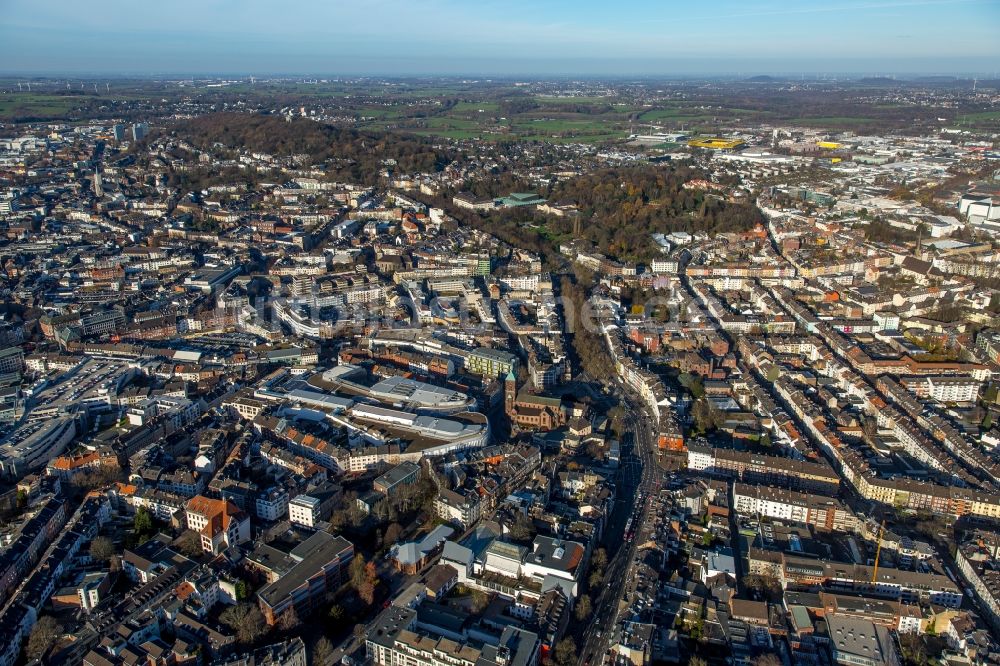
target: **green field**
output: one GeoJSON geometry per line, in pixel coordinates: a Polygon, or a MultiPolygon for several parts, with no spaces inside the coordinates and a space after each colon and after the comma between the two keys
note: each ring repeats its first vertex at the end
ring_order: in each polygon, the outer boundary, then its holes
{"type": "MultiPolygon", "coordinates": [[[[165,89],[162,84],[136,81],[112,83],[111,94],[65,94],[52,87],[30,93],[9,90],[0,97],[0,119],[37,120],[59,119],[78,120],[100,116],[102,106],[118,99],[144,100],[177,99],[178,95],[205,103],[219,96],[238,96],[264,105],[299,106],[323,105],[330,113],[365,118],[354,126],[360,129],[400,131],[419,135],[458,139],[546,141],[556,143],[582,142],[599,143],[625,139],[634,118],[650,108],[617,96],[560,96],[536,94],[529,97],[535,104],[519,112],[506,103],[506,92],[516,96],[510,99],[526,99],[521,91],[506,87],[486,88],[475,82],[409,81],[396,83],[380,81],[367,83],[333,80],[317,83],[298,81],[256,81],[208,88],[205,81],[196,80],[184,86],[165,89]]],[[[691,109],[657,109],[650,118],[663,117],[679,122],[710,121],[713,116],[691,109]]]]}
{"type": "Polygon", "coordinates": [[[424,136],[437,136],[454,139],[547,141],[557,143],[580,142],[603,142],[623,139],[627,134],[625,127],[627,113],[616,106],[614,111],[594,113],[580,112],[571,108],[571,104],[590,106],[590,102],[607,103],[605,98],[537,98],[543,105],[520,113],[509,113],[499,102],[462,100],[438,109],[421,106],[419,110],[407,104],[374,107],[366,106],[357,109],[356,114],[370,118],[360,125],[368,129],[394,129],[424,136]]]}
{"type": "Polygon", "coordinates": [[[608,97],[578,97],[566,96],[568,97],[556,96],[538,95],[534,98],[540,102],[547,104],[581,104],[585,105],[608,104],[614,104],[614,98],[608,97]]]}
{"type": "Polygon", "coordinates": [[[554,143],[600,143],[622,139],[626,137],[626,132],[603,132],[605,133],[583,134],[575,136],[562,136],[547,134],[539,134],[517,135],[519,139],[525,141],[536,141],[554,143]]]}
{"type": "Polygon", "coordinates": [[[463,101],[456,104],[450,109],[450,113],[471,113],[476,114],[481,110],[484,114],[489,113],[496,113],[499,109],[499,104],[495,102],[467,102],[463,101]]]}
{"type": "Polygon", "coordinates": [[[1000,111],[988,111],[986,112],[973,113],[961,115],[957,119],[957,123],[960,125],[970,126],[976,128],[996,128],[1000,123],[1000,111]]]}
{"type": "Polygon", "coordinates": [[[659,120],[674,119],[678,117],[689,117],[695,114],[691,114],[689,109],[676,108],[664,109],[654,109],[643,112],[638,119],[644,121],[659,120]]]}
{"type": "Polygon", "coordinates": [[[476,139],[484,141],[516,140],[525,141],[535,141],[562,144],[567,143],[600,143],[625,139],[625,132],[611,131],[565,136],[556,134],[540,133],[512,132],[507,133],[487,130],[435,129],[422,129],[400,128],[400,131],[422,136],[433,137],[441,137],[459,140],[476,139]]]}
{"type": "Polygon", "coordinates": [[[0,117],[7,118],[16,116],[25,117],[55,118],[64,115],[83,102],[93,100],[94,98],[79,96],[54,95],[38,93],[16,92],[0,94],[0,117]]]}
{"type": "Polygon", "coordinates": [[[518,119],[512,124],[518,129],[533,132],[581,132],[600,131],[606,129],[608,125],[606,121],[586,119],[577,120],[557,119],[518,119]]]}
{"type": "MultiPolygon", "coordinates": [[[[74,81],[70,91],[64,81],[33,79],[31,92],[17,87],[27,80],[0,77],[0,121],[82,121],[118,116],[117,104],[123,101],[143,102],[128,109],[132,114],[169,115],[172,105],[183,99],[199,106],[202,112],[219,109],[219,102],[243,101],[251,108],[272,109],[305,107],[338,119],[333,122],[370,131],[384,130],[455,139],[516,140],[558,142],[614,142],[631,134],[651,131],[724,132],[733,125],[769,122],[821,128],[870,131],[874,128],[912,127],[915,115],[928,128],[940,127],[933,109],[913,109],[896,102],[861,103],[856,99],[844,99],[844,90],[806,91],[801,102],[790,93],[774,98],[766,91],[740,89],[738,97],[727,96],[723,88],[711,87],[701,91],[685,87],[683,95],[634,95],[628,87],[619,92],[613,87],[574,88],[569,96],[559,96],[556,86],[523,87],[503,82],[453,80],[442,78],[331,80],[322,81],[286,80],[241,81],[219,86],[205,79],[179,81],[130,79],[74,81]],[[809,116],[826,112],[831,116],[809,116]]],[[[987,131],[1000,129],[1000,112],[987,105],[970,103],[954,110],[956,126],[987,131]]]]}
{"type": "Polygon", "coordinates": [[[421,130],[403,129],[402,131],[420,136],[433,137],[440,137],[458,140],[477,139],[477,138],[486,140],[493,139],[499,139],[500,135],[492,136],[483,132],[467,130],[453,130],[449,129],[441,130],[421,130]]]}
{"type": "Polygon", "coordinates": [[[991,111],[987,112],[983,112],[961,115],[959,120],[972,122],[982,120],[996,120],[1000,119],[1000,111],[991,111]]]}
{"type": "Polygon", "coordinates": [[[442,117],[431,117],[422,119],[413,122],[418,122],[428,128],[455,129],[474,129],[480,126],[474,121],[462,118],[442,117]]]}
{"type": "Polygon", "coordinates": [[[361,116],[386,120],[387,119],[398,119],[405,116],[402,109],[390,108],[380,106],[378,107],[364,107],[357,110],[358,115],[361,116]]]}

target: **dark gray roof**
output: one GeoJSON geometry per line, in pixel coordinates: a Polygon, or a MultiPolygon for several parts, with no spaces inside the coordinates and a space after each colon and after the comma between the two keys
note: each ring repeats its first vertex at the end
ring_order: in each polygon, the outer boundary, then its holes
{"type": "Polygon", "coordinates": [[[333,560],[345,557],[347,551],[353,551],[353,545],[345,539],[319,530],[291,551],[290,556],[300,561],[296,564],[276,581],[266,586],[258,592],[258,596],[271,607],[275,606],[294,590],[303,584],[333,560]]]}

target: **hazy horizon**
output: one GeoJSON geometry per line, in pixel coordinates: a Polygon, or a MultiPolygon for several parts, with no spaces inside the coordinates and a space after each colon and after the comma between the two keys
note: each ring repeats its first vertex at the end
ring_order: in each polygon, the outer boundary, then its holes
{"type": "Polygon", "coordinates": [[[278,9],[259,0],[180,1],[143,5],[116,0],[86,2],[7,0],[0,14],[0,71],[10,75],[82,75],[189,76],[193,75],[432,76],[510,77],[525,76],[661,77],[848,74],[872,76],[993,73],[1000,70],[1000,0],[918,0],[850,1],[819,5],[723,0],[708,7],[640,0],[611,4],[591,0],[530,3],[525,1],[464,3],[454,0],[339,2],[305,0],[278,9]]]}

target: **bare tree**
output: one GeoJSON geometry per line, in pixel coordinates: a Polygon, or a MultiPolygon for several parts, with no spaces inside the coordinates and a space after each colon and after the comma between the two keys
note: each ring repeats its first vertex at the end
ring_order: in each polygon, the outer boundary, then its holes
{"type": "Polygon", "coordinates": [[[603,581],[603,574],[599,571],[594,571],[589,577],[588,584],[591,589],[594,589],[601,585],[603,581]]]}
{"type": "Polygon", "coordinates": [[[346,514],[347,524],[352,525],[357,525],[362,523],[366,519],[367,515],[363,509],[355,502],[350,502],[346,510],[346,514]]]}
{"type": "Polygon", "coordinates": [[[26,655],[29,661],[41,659],[45,655],[62,633],[62,627],[52,616],[41,616],[31,630],[25,649],[26,655]]]}
{"type": "Polygon", "coordinates": [[[768,575],[749,574],[743,577],[742,582],[747,591],[751,593],[756,599],[771,600],[780,599],[783,592],[781,583],[776,577],[768,575]]]}
{"type": "Polygon", "coordinates": [[[362,601],[369,605],[374,604],[375,590],[375,586],[372,582],[365,581],[357,589],[358,594],[362,601]]]}
{"type": "Polygon", "coordinates": [[[590,597],[588,595],[584,594],[577,599],[576,606],[574,613],[577,620],[582,623],[588,618],[591,612],[592,608],[590,597]]]}
{"type": "Polygon", "coordinates": [[[383,499],[375,503],[372,507],[372,516],[381,523],[388,522],[390,518],[389,513],[389,502],[383,499]]]}
{"type": "Polygon", "coordinates": [[[386,529],[383,538],[383,544],[386,546],[390,546],[398,541],[402,533],[402,528],[400,524],[396,522],[392,522],[386,529]]]}
{"type": "Polygon", "coordinates": [[[703,432],[714,430],[721,426],[724,422],[725,418],[719,409],[712,403],[706,399],[702,398],[695,401],[692,411],[692,416],[698,429],[703,432]]]}
{"type": "Polygon", "coordinates": [[[366,562],[364,556],[356,553],[349,566],[350,583],[355,590],[359,589],[365,581],[365,574],[366,562]]]}
{"type": "Polygon", "coordinates": [[[336,530],[340,531],[347,522],[348,519],[346,510],[334,510],[331,515],[329,521],[332,527],[336,530]]]}
{"type": "Polygon", "coordinates": [[[103,561],[109,561],[115,554],[115,549],[112,540],[103,536],[98,536],[92,540],[89,549],[89,554],[93,559],[103,561]]]}
{"type": "Polygon", "coordinates": [[[472,609],[475,613],[481,613],[489,604],[490,597],[481,590],[476,589],[472,591],[471,597],[472,609]]]}
{"type": "Polygon", "coordinates": [[[197,558],[202,554],[203,550],[199,535],[192,530],[186,530],[175,540],[174,544],[183,555],[192,558],[197,558]]]}
{"type": "Polygon", "coordinates": [[[351,586],[355,589],[359,596],[365,603],[370,604],[374,602],[375,590],[378,584],[378,577],[377,568],[374,562],[366,562],[362,555],[356,555],[352,561],[349,568],[351,586]]]}
{"type": "Polygon", "coordinates": [[[575,641],[568,636],[560,641],[555,647],[553,658],[555,663],[559,666],[570,666],[577,662],[577,647],[575,641]]]}
{"type": "Polygon", "coordinates": [[[112,483],[123,479],[123,475],[120,468],[108,465],[104,465],[94,470],[76,475],[71,481],[71,485],[84,491],[87,491],[107,486],[112,483]]]}
{"type": "Polygon", "coordinates": [[[514,523],[510,526],[509,536],[514,541],[524,543],[530,541],[534,538],[536,531],[533,521],[528,517],[523,514],[518,514],[514,523]]]}
{"type": "Polygon", "coordinates": [[[781,660],[775,653],[766,653],[754,657],[751,661],[751,666],[784,666],[781,660]]]}
{"type": "Polygon", "coordinates": [[[332,661],[334,653],[334,645],[325,637],[320,637],[318,641],[314,644],[312,651],[312,666],[326,666],[332,661]]]}
{"type": "Polygon", "coordinates": [[[245,644],[251,644],[268,632],[268,628],[262,613],[255,604],[247,602],[229,607],[220,614],[219,619],[236,633],[237,640],[245,644]]]}
{"type": "Polygon", "coordinates": [[[293,606],[281,615],[278,621],[278,627],[283,631],[290,631],[299,626],[300,622],[299,618],[293,606]]]}

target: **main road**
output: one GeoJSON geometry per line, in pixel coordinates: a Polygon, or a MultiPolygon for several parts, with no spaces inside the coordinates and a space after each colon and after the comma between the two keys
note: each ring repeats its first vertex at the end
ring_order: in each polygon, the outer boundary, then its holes
{"type": "Polygon", "coordinates": [[[626,410],[624,432],[631,436],[629,442],[623,441],[622,470],[615,507],[608,525],[605,542],[611,545],[618,544],[611,554],[600,592],[593,601],[593,613],[589,625],[583,634],[583,644],[579,648],[580,665],[594,665],[603,662],[606,650],[616,631],[621,611],[631,603],[623,600],[632,571],[637,547],[643,540],[648,527],[648,513],[652,497],[659,487],[662,474],[656,461],[655,421],[639,401],[628,395],[621,400],[626,410]]]}

